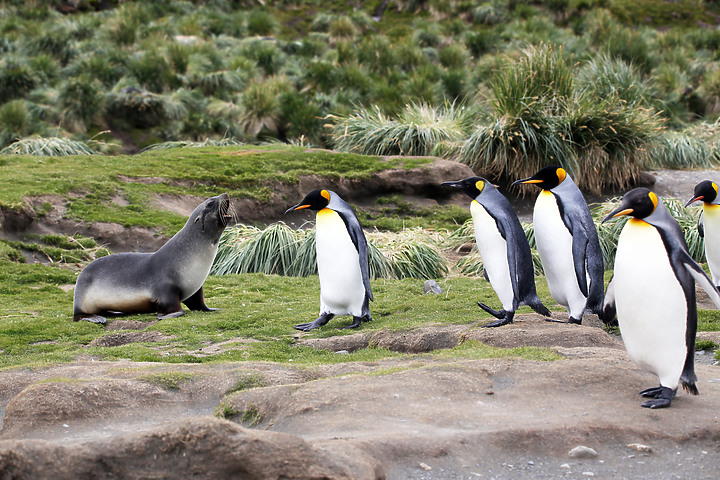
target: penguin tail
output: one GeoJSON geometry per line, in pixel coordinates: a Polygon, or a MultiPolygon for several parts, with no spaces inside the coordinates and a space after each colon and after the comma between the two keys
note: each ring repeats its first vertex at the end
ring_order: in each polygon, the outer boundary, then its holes
{"type": "Polygon", "coordinates": [[[538,297],[536,297],[525,304],[529,306],[537,313],[546,317],[551,317],[551,312],[542,302],[538,297]]]}
{"type": "Polygon", "coordinates": [[[695,384],[695,382],[688,382],[681,378],[681,383],[683,390],[684,390],[690,394],[694,395],[698,395],[700,393],[699,392],[695,384]]]}
{"type": "Polygon", "coordinates": [[[536,312],[541,315],[546,317],[550,317],[551,316],[551,312],[550,311],[545,305],[540,302],[540,303],[531,304],[530,307],[536,312]]]}

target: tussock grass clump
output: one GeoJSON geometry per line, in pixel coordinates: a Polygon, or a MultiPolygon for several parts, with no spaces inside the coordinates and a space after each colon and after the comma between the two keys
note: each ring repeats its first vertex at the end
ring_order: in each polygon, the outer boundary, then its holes
{"type": "MultiPolygon", "coordinates": [[[[314,229],[301,229],[293,230],[281,221],[262,229],[250,226],[237,226],[226,229],[222,236],[214,264],[210,273],[220,275],[242,273],[261,273],[303,277],[317,274],[317,262],[314,229]]],[[[433,241],[427,238],[421,239],[417,230],[390,234],[369,234],[368,250],[370,277],[375,278],[439,278],[447,274],[447,266],[444,258],[434,245],[433,241]]]]}
{"type": "MultiPolygon", "coordinates": [[[[596,194],[608,187],[624,188],[632,185],[647,156],[647,148],[662,128],[662,122],[655,112],[638,104],[630,104],[616,92],[600,97],[591,83],[576,87],[574,81],[576,68],[571,57],[565,54],[562,48],[548,45],[524,49],[519,59],[510,62],[494,78],[490,86],[492,112],[490,122],[480,124],[465,142],[457,155],[459,160],[491,177],[515,179],[531,176],[544,165],[555,163],[569,171],[580,188],[596,194]]],[[[609,73],[600,85],[602,92],[608,91],[608,83],[615,83],[616,69],[608,67],[609,73]]]]}
{"type": "Polygon", "coordinates": [[[66,138],[54,137],[45,138],[34,136],[19,140],[0,150],[0,155],[23,155],[46,156],[90,155],[98,154],[84,142],[77,141],[66,138]]]}
{"type": "Polygon", "coordinates": [[[457,141],[465,138],[472,123],[477,115],[478,110],[462,104],[449,103],[436,107],[423,103],[409,103],[396,119],[391,118],[383,113],[379,108],[369,109],[357,109],[353,115],[333,117],[332,136],[335,147],[340,151],[353,152],[370,155],[430,155],[437,146],[443,143],[457,141]]]}
{"type": "Polygon", "coordinates": [[[695,128],[682,131],[668,131],[659,137],[655,146],[649,153],[649,161],[647,166],[651,168],[692,169],[697,168],[715,168],[720,162],[717,149],[710,135],[717,134],[717,126],[707,124],[706,128],[695,128]]]}

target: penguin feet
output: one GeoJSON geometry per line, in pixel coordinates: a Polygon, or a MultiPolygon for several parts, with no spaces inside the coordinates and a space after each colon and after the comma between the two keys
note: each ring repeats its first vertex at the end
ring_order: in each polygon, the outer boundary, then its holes
{"type": "Polygon", "coordinates": [[[661,408],[666,408],[670,406],[671,402],[677,391],[667,387],[660,386],[658,387],[649,388],[640,392],[641,396],[654,398],[641,404],[642,407],[654,409],[661,408]]]}
{"type": "Polygon", "coordinates": [[[503,310],[505,313],[504,317],[490,323],[482,326],[482,328],[490,328],[497,327],[513,323],[514,312],[510,312],[503,310]]]}
{"type": "Polygon", "coordinates": [[[495,310],[488,306],[480,302],[477,302],[478,306],[485,311],[490,314],[499,319],[503,319],[505,318],[507,313],[504,309],[500,311],[495,310]]]}
{"type": "Polygon", "coordinates": [[[561,323],[574,324],[580,325],[582,322],[582,318],[578,319],[571,317],[569,317],[567,321],[557,320],[550,318],[546,318],[545,321],[557,323],[561,323]]]}
{"type": "Polygon", "coordinates": [[[371,315],[367,315],[363,317],[353,316],[353,322],[349,325],[342,327],[340,327],[341,330],[346,329],[356,328],[359,327],[362,321],[370,321],[373,319],[369,316],[371,315]]]}
{"type": "Polygon", "coordinates": [[[322,326],[328,323],[335,315],[331,313],[323,313],[316,320],[312,322],[294,325],[295,329],[306,332],[311,330],[322,326]]]}

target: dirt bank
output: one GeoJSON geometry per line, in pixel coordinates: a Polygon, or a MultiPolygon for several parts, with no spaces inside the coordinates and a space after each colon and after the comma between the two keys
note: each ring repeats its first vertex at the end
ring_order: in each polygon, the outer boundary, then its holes
{"type": "Polygon", "coordinates": [[[640,408],[639,390],[657,384],[657,378],[638,370],[625,353],[619,338],[594,327],[549,323],[531,314],[518,316],[514,325],[488,330],[475,325],[428,327],[411,332],[381,332],[387,345],[398,351],[431,350],[471,339],[509,347],[529,345],[552,346],[563,359],[549,362],[509,358],[441,358],[421,353],[377,362],[356,362],[310,367],[251,362],[195,365],[171,365],[87,360],[48,368],[0,371],[0,405],[4,420],[0,436],[0,470],[12,478],[37,478],[50,473],[56,478],[77,478],[91,473],[98,478],[182,477],[303,478],[582,478],[592,475],[601,478],[717,478],[720,454],[720,367],[698,364],[700,397],[679,393],[670,409],[657,411],[640,408]],[[591,447],[597,454],[589,458],[569,457],[569,450],[579,446],[591,447]],[[168,376],[182,380],[173,386],[161,381],[168,376]]]}

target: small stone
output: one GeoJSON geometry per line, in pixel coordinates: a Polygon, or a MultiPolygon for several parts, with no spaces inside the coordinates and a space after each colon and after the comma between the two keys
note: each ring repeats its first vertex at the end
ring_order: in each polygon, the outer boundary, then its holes
{"type": "Polygon", "coordinates": [[[583,446],[578,446],[569,451],[568,455],[573,458],[581,458],[585,459],[594,458],[598,456],[597,452],[593,449],[589,447],[583,446]]]}
{"type": "Polygon", "coordinates": [[[442,294],[443,290],[438,284],[435,280],[426,280],[423,284],[423,292],[425,293],[442,294]]]}
{"type": "Polygon", "coordinates": [[[422,462],[419,464],[420,468],[421,468],[426,471],[431,471],[432,469],[433,468],[423,462],[422,462]]]}
{"type": "Polygon", "coordinates": [[[336,354],[345,355],[349,354],[349,351],[345,350],[340,350],[335,352],[336,354]]]}
{"type": "Polygon", "coordinates": [[[652,453],[653,449],[649,446],[637,443],[632,443],[627,445],[627,447],[635,450],[642,453],[652,453]]]}
{"type": "Polygon", "coordinates": [[[585,472],[583,472],[582,475],[585,476],[594,477],[595,474],[593,472],[587,471],[585,472]]]}
{"type": "Polygon", "coordinates": [[[494,394],[494,390],[491,388],[489,388],[485,391],[486,395],[492,395],[494,394]]]}
{"type": "Polygon", "coordinates": [[[565,463],[565,464],[560,465],[560,468],[567,469],[569,470],[571,468],[569,464],[565,463]]]}

